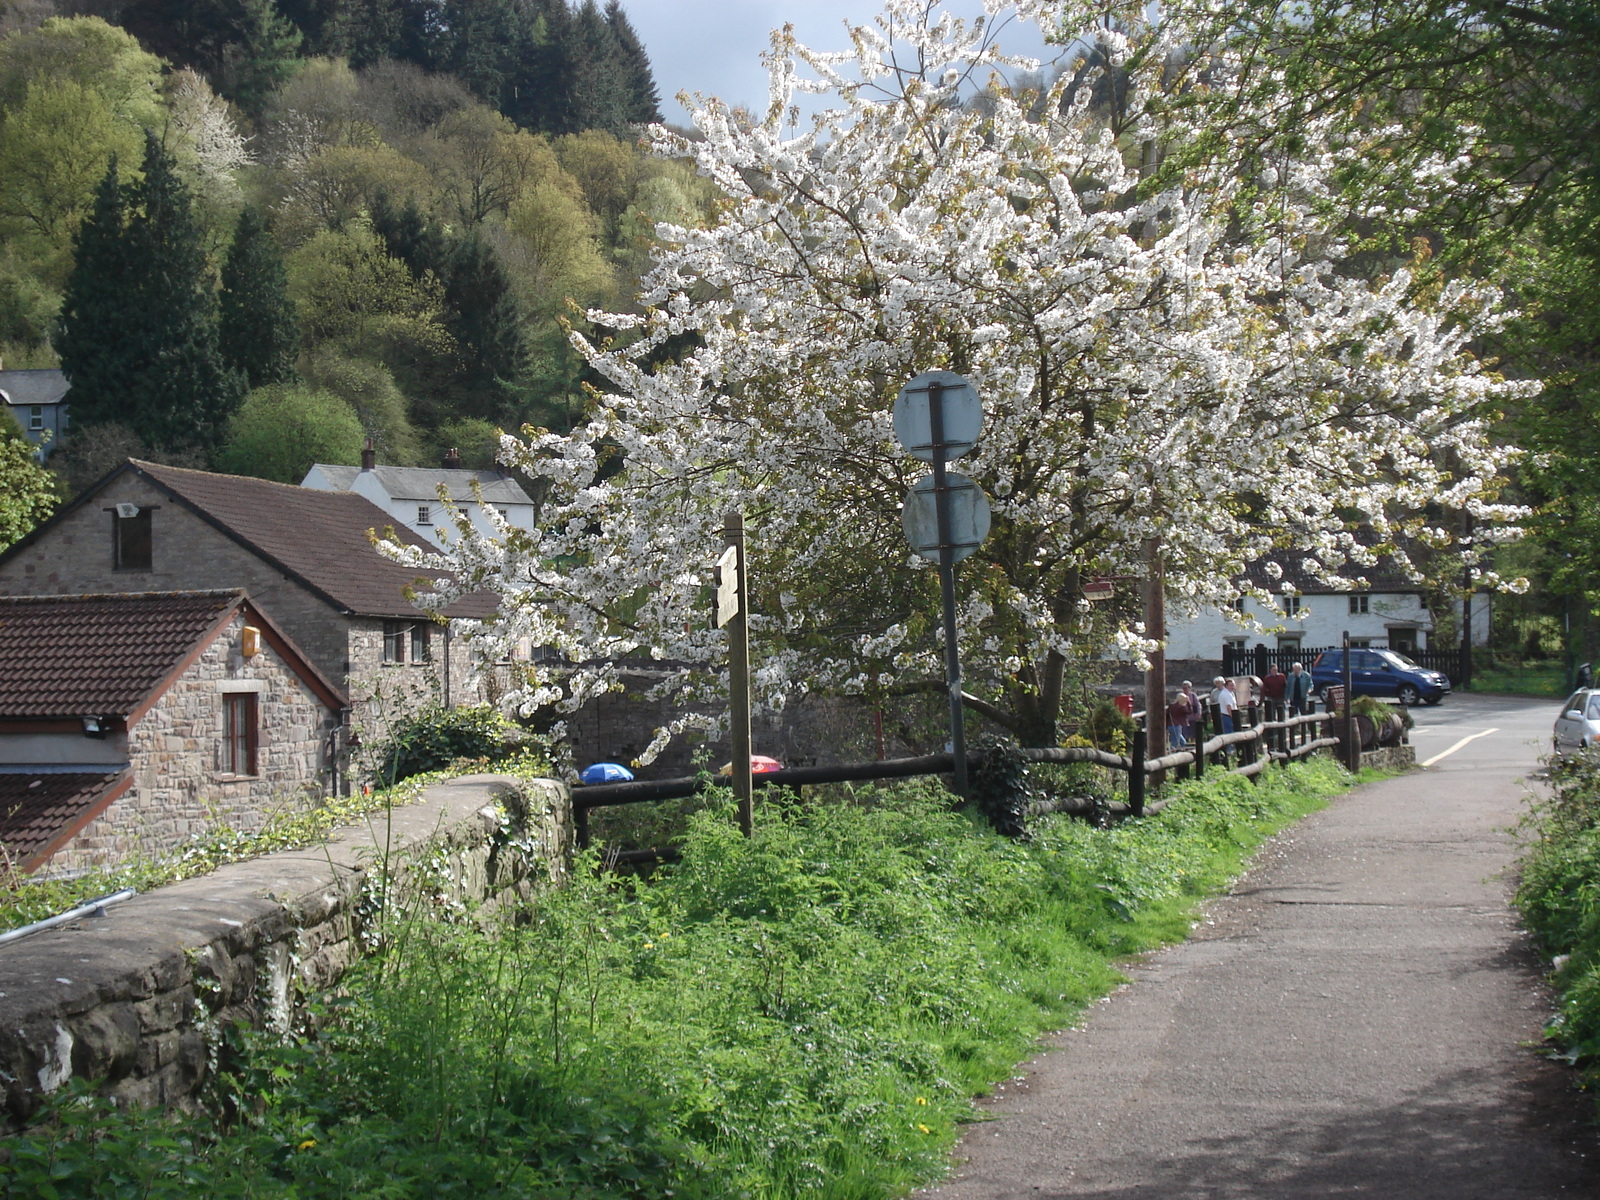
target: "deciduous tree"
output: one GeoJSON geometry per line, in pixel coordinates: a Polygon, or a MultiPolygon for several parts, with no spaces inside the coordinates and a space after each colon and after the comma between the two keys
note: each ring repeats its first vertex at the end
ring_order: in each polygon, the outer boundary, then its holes
{"type": "Polygon", "coordinates": [[[1449,541],[1417,515],[1436,499],[1497,519],[1496,486],[1507,457],[1484,432],[1494,405],[1530,389],[1503,382],[1467,349],[1498,324],[1493,290],[1454,281],[1420,293],[1404,268],[1370,281],[1341,271],[1342,239],[1321,217],[1341,152],[1314,122],[1284,134],[1274,166],[1251,174],[1202,168],[1154,187],[1145,169],[1161,143],[1197,136],[1172,101],[1182,30],[1109,31],[1091,5],[1045,4],[1101,48],[1080,79],[1066,74],[1040,102],[997,89],[983,107],[961,103],[962,81],[984,77],[999,55],[983,31],[930,15],[921,0],[889,0],[875,25],[853,30],[849,52],[819,54],[775,34],[771,105],[754,124],[714,100],[694,114],[700,141],[656,133],[658,151],[692,158],[728,199],[710,230],[674,229],[644,283],[644,312],[595,315],[616,340],[576,339],[606,384],[573,433],[505,442],[504,457],[549,485],[540,531],[460,544],[452,561],[459,587],[500,591],[502,617],[475,635],[493,657],[521,636],[553,649],[564,666],[537,665],[516,703],[573,707],[614,682],[615,660],[638,653],[698,665],[673,678],[682,695],[714,695],[723,637],[706,627],[704,587],[727,509],[742,508],[750,521],[758,695],[776,705],[798,691],[941,687],[935,574],[904,545],[900,501],[923,468],[894,444],[889,413],[898,387],[920,371],[947,367],[970,377],[986,401],[987,425],[978,449],[959,463],[992,497],[994,533],[961,570],[961,639],[975,707],[1029,742],[1051,741],[1073,659],[1152,644],[1139,628],[1097,632],[1081,586],[1094,575],[1142,573],[1145,539],[1160,538],[1175,604],[1230,599],[1244,562],[1286,548],[1327,578],[1385,551],[1404,560],[1406,537],[1449,541]],[[791,130],[791,104],[799,88],[826,94],[830,107],[805,131],[791,130]],[[1097,77],[1125,98],[1114,128],[1094,108],[1097,77]]]}

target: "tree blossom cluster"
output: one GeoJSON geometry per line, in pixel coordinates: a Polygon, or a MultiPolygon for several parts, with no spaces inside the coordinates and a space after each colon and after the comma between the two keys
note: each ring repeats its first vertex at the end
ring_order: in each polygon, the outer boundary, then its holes
{"type": "Polygon", "coordinates": [[[1494,498],[1507,455],[1487,435],[1494,407],[1519,390],[1473,357],[1471,345],[1500,321],[1493,292],[1463,280],[1422,289],[1404,263],[1368,279],[1343,268],[1340,233],[1323,216],[1344,146],[1302,127],[1267,177],[1197,169],[1171,181],[1151,169],[1187,130],[1182,87],[1227,86],[1224,57],[1185,69],[1177,24],[1127,35],[1098,26],[1086,6],[1038,2],[1008,8],[1083,36],[1079,66],[1040,91],[970,86],[1007,61],[980,24],[963,25],[914,0],[889,0],[874,24],[852,30],[849,51],[821,54],[775,33],[770,107],[759,121],[711,99],[695,112],[696,139],[653,130],[659,153],[691,158],[726,198],[709,228],[666,227],[637,312],[593,314],[607,338],[573,338],[603,380],[586,421],[566,436],[531,430],[503,441],[503,459],[545,484],[540,529],[453,542],[454,583],[430,599],[487,586],[502,596],[501,617],[470,635],[491,661],[519,640],[546,648],[514,702],[572,708],[617,682],[618,660],[638,655],[685,665],[672,681],[687,700],[717,695],[725,638],[710,626],[707,583],[726,511],[743,510],[749,527],[757,696],[774,706],[812,689],[872,692],[937,680],[940,670],[936,574],[906,546],[898,520],[903,495],[925,468],[896,445],[889,416],[898,387],[920,371],[945,367],[971,378],[985,402],[986,424],[979,447],[955,466],[981,483],[993,505],[993,535],[958,571],[963,654],[974,705],[1028,739],[1050,739],[1071,663],[1117,644],[1136,651],[1154,644],[1134,622],[1109,620],[1081,598],[1090,578],[1142,574],[1146,539],[1157,539],[1176,607],[1230,600],[1245,562],[1286,552],[1323,579],[1404,551],[1429,511],[1468,511],[1487,524],[1507,517],[1494,498]],[[831,107],[800,129],[792,103],[798,90],[828,95],[831,107]]]}

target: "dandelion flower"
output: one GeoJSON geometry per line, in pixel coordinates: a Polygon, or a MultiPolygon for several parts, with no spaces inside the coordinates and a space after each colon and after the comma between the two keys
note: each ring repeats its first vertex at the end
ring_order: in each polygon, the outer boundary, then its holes
{"type": "Polygon", "coordinates": [[[918,1123],[916,1127],[921,1133],[926,1135],[932,1132],[931,1128],[925,1124],[918,1123]]]}
{"type": "Polygon", "coordinates": [[[308,1138],[298,1144],[298,1149],[302,1151],[313,1149],[318,1145],[317,1140],[308,1138]]]}
{"type": "Polygon", "coordinates": [[[928,1100],[923,1096],[917,1096],[915,1099],[915,1104],[919,1106],[927,1106],[928,1100]]]}

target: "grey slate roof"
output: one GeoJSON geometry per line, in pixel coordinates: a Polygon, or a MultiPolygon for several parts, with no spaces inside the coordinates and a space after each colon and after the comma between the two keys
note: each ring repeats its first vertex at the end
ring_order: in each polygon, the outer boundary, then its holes
{"type": "Polygon", "coordinates": [[[8,403],[14,406],[28,406],[60,403],[71,386],[60,369],[25,369],[20,370],[0,370],[0,392],[8,403]]]}
{"type": "MultiPolygon", "coordinates": [[[[423,502],[436,501],[438,486],[443,482],[456,502],[474,500],[473,483],[477,482],[486,503],[532,505],[532,500],[514,480],[492,470],[403,467],[378,465],[373,472],[386,492],[393,498],[423,502]]],[[[355,466],[320,464],[314,464],[337,488],[346,491],[352,490],[361,469],[355,466]]]]}

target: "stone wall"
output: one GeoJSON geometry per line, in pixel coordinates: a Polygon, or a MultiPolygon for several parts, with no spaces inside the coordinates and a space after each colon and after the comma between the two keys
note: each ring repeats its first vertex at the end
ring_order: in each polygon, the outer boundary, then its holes
{"type": "Polygon", "coordinates": [[[547,780],[525,785],[509,776],[470,776],[427,788],[420,802],[341,831],[327,845],[266,856],[133,898],[92,917],[0,945],[0,1081],[5,1119],[15,1125],[37,1109],[43,1098],[74,1076],[102,1081],[102,1090],[122,1102],[164,1105],[191,1101],[207,1081],[227,1026],[289,1029],[301,997],[330,988],[366,948],[371,892],[368,883],[387,845],[403,848],[393,856],[397,894],[423,887],[452,899],[501,903],[563,874],[572,836],[570,796],[562,785],[547,780]]]}
{"type": "Polygon", "coordinates": [[[249,660],[240,653],[240,634],[246,619],[241,612],[127,733],[127,750],[133,773],[132,788],[50,859],[51,873],[96,863],[123,862],[135,855],[161,857],[218,823],[249,833],[259,829],[275,808],[303,806],[308,796],[321,796],[327,791],[328,737],[339,719],[266,644],[249,660]],[[221,769],[224,696],[231,691],[251,691],[257,696],[258,742],[256,775],[224,774],[221,769]]]}
{"type": "Polygon", "coordinates": [[[348,673],[344,618],[332,607],[135,474],[121,475],[93,500],[67,516],[56,529],[0,567],[0,594],[46,595],[243,588],[266,615],[280,627],[332,682],[339,683],[348,673]],[[114,566],[113,515],[108,510],[123,501],[153,508],[151,570],[117,570],[114,566]]]}
{"type": "MultiPolygon", "coordinates": [[[[430,622],[431,661],[412,663],[408,646],[406,663],[384,663],[384,620],[372,618],[348,618],[348,690],[351,701],[351,720],[365,749],[372,752],[386,739],[392,722],[399,715],[426,703],[449,703],[450,707],[483,703],[486,695],[472,673],[465,645],[453,637],[447,640],[447,626],[430,622]]],[[[357,776],[372,775],[372,763],[359,753],[351,767],[357,776]]],[[[416,620],[424,623],[428,619],[419,612],[416,620]]]]}

